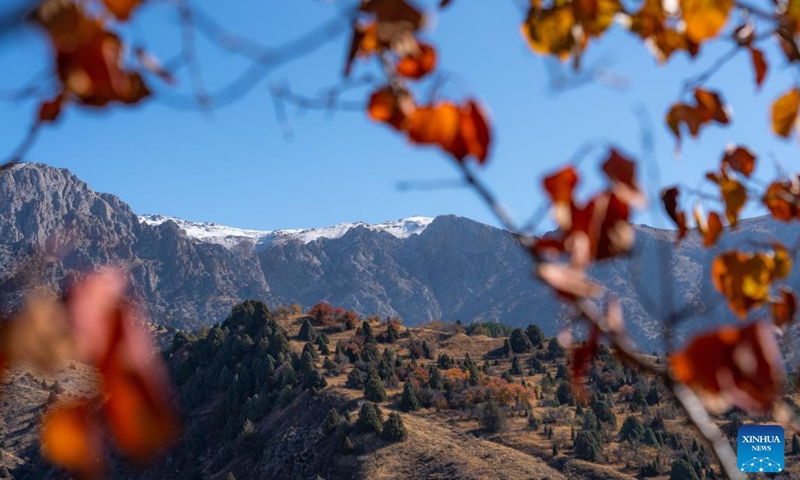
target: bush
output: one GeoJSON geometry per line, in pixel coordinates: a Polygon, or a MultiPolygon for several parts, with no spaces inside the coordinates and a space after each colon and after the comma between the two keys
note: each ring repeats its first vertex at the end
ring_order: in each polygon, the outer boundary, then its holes
{"type": "Polygon", "coordinates": [[[405,428],[401,415],[395,412],[390,413],[381,433],[381,437],[389,441],[395,442],[405,440],[408,434],[406,427],[405,428]]]}
{"type": "Polygon", "coordinates": [[[494,402],[488,402],[484,407],[479,418],[479,422],[482,428],[488,432],[497,432],[503,429],[505,425],[505,416],[501,408],[494,402]]]}
{"type": "Polygon", "coordinates": [[[380,411],[374,403],[368,402],[364,402],[360,410],[357,422],[357,426],[361,431],[368,432],[373,432],[380,433],[383,428],[383,423],[380,411]]]}

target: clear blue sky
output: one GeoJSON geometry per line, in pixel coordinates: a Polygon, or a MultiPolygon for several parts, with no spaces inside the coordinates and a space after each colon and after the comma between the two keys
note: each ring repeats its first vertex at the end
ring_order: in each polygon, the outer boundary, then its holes
{"type": "MultiPolygon", "coordinates": [[[[370,122],[363,113],[339,112],[333,115],[288,109],[294,138],[283,137],[266,84],[286,81],[297,92],[311,94],[339,80],[348,39],[341,35],[320,51],[280,68],[243,100],[222,110],[205,113],[176,110],[155,99],[135,108],[118,107],[101,112],[70,109],[55,126],[46,129],[26,159],[69,168],[97,190],[117,194],[138,213],[161,213],[198,221],[211,221],[243,228],[264,229],[312,227],[357,220],[375,222],[415,215],[433,216],[450,212],[494,224],[491,214],[471,191],[460,189],[402,192],[395,187],[399,181],[456,178],[457,172],[448,157],[431,148],[412,148],[396,133],[370,122]]],[[[475,95],[492,111],[495,145],[483,175],[519,218],[525,218],[541,204],[540,178],[566,162],[584,140],[612,141],[636,157],[639,152],[640,125],[634,111],[638,104],[646,109],[655,132],[657,160],[664,186],[679,181],[697,185],[703,172],[716,166],[727,143],[744,143],[760,154],[759,174],[772,176],[774,159],[791,169],[797,158],[797,142],[779,140],[769,132],[769,105],[794,82],[778,50],[771,45],[766,52],[771,67],[762,91],[755,90],[749,56],[742,53],[713,77],[707,86],[720,89],[733,108],[732,125],[706,128],[699,141],[686,139],[680,160],[673,157],[674,141],[662,120],[670,104],[678,99],[683,79],[703,69],[728,49],[727,44],[706,46],[697,62],[680,53],[662,68],[637,39],[618,27],[589,47],[584,65],[603,65],[627,79],[628,89],[621,91],[594,84],[557,93],[548,87],[548,61],[530,51],[520,33],[522,14],[516,1],[455,0],[450,8],[435,16],[427,36],[440,49],[440,68],[457,78],[444,91],[452,96],[475,95]]],[[[327,20],[336,12],[333,4],[308,0],[252,0],[233,8],[226,2],[199,2],[220,22],[267,45],[278,45],[327,20]]],[[[39,35],[27,30],[0,38],[0,90],[12,90],[47,65],[46,47],[39,35]]],[[[137,14],[129,33],[164,59],[178,51],[179,37],[175,14],[161,2],[150,2],[137,14]]],[[[21,139],[36,109],[32,102],[0,102],[0,151],[5,156],[21,139]]],[[[222,85],[248,65],[201,42],[204,71],[210,91],[222,85]]],[[[582,165],[591,180],[582,184],[587,194],[597,187],[598,157],[582,165]]],[[[664,217],[637,215],[638,222],[665,226],[664,217]]],[[[182,75],[176,92],[187,93],[189,80],[182,75]]],[[[354,73],[369,71],[369,65],[360,62],[354,73]]],[[[363,100],[368,92],[358,91],[349,98],[363,100]]],[[[652,183],[653,177],[640,170],[643,180],[652,183]]]]}

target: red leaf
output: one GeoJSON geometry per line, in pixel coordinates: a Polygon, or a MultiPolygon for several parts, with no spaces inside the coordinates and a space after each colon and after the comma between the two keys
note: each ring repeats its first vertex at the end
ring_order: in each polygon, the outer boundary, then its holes
{"type": "Polygon", "coordinates": [[[678,206],[677,199],[679,195],[679,191],[676,186],[663,190],[661,197],[664,207],[669,217],[671,218],[678,228],[678,240],[682,239],[687,233],[686,217],[685,212],[678,210],[678,206]]]}
{"type": "Polygon", "coordinates": [[[760,88],[767,73],[768,65],[765,59],[762,51],[756,48],[750,47],[751,57],[754,69],[756,86],[760,88]]]}
{"type": "Polygon", "coordinates": [[[797,308],[797,300],[796,296],[790,288],[786,287],[782,287],[780,290],[780,299],[771,303],[771,308],[774,324],[782,329],[787,325],[793,323],[797,308]]]}
{"type": "Polygon", "coordinates": [[[669,361],[675,380],[686,384],[698,393],[709,409],[721,412],[733,405],[753,414],[767,413],[782,394],[783,372],[779,348],[769,326],[761,321],[740,327],[726,327],[694,338],[684,350],[671,355],[669,361]]]}
{"type": "Polygon", "coordinates": [[[754,170],[756,157],[749,149],[740,146],[738,147],[732,147],[727,149],[722,161],[723,168],[727,166],[743,174],[744,176],[749,177],[754,170]]]}
{"type": "Polygon", "coordinates": [[[635,163],[621,155],[617,150],[611,149],[609,156],[602,166],[603,171],[613,184],[612,190],[616,196],[628,204],[637,205],[643,205],[645,201],[644,197],[637,185],[635,177],[635,163]]]}
{"type": "Polygon", "coordinates": [[[56,121],[62,110],[63,100],[63,96],[59,96],[54,99],[43,102],[40,106],[38,117],[39,121],[43,123],[50,123],[56,121]]]}

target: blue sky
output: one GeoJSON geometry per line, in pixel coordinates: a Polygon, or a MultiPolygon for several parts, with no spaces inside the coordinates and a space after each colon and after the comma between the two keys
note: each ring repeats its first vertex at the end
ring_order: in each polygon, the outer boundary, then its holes
{"type": "MultiPolygon", "coordinates": [[[[286,82],[295,92],[311,94],[339,81],[348,40],[343,34],[315,53],[279,68],[237,104],[210,112],[185,111],[168,106],[156,98],[141,106],[97,112],[71,108],[56,125],[45,130],[26,159],[68,168],[97,190],[117,194],[138,213],[158,213],[252,229],[302,228],[352,221],[376,222],[415,215],[433,216],[450,212],[494,224],[491,213],[469,189],[450,189],[402,192],[396,188],[398,181],[458,178],[451,160],[433,148],[411,148],[398,134],[369,121],[362,112],[301,112],[289,106],[292,139],[284,138],[266,85],[286,82]]],[[[439,48],[440,69],[451,74],[443,92],[455,98],[477,97],[490,109],[494,130],[492,156],[481,174],[519,219],[525,219],[543,203],[539,179],[567,162],[582,143],[594,139],[617,145],[632,156],[640,159],[640,123],[635,110],[644,110],[655,133],[657,163],[663,186],[678,182],[698,186],[704,172],[716,167],[727,143],[748,144],[760,157],[758,172],[763,178],[773,175],[775,161],[791,170],[798,154],[796,141],[782,141],[769,132],[769,105],[794,82],[779,52],[770,42],[766,52],[770,67],[763,89],[755,90],[749,56],[742,52],[706,84],[721,91],[734,112],[730,126],[705,128],[699,141],[686,139],[679,159],[673,155],[675,143],[662,120],[670,104],[680,99],[682,80],[700,71],[729,49],[727,43],[708,44],[695,62],[682,53],[662,67],[639,41],[619,27],[589,46],[584,65],[601,65],[626,79],[626,90],[595,84],[558,92],[549,87],[548,60],[534,54],[526,45],[519,28],[523,16],[516,1],[455,0],[450,8],[433,17],[432,27],[424,34],[439,48]]],[[[278,45],[326,21],[337,11],[331,3],[306,0],[245,1],[235,8],[216,2],[198,2],[219,22],[268,45],[278,45]]],[[[49,65],[45,44],[36,33],[25,29],[0,38],[0,91],[12,90],[49,65]]],[[[168,58],[180,48],[176,17],[166,4],[151,1],[136,16],[126,35],[147,46],[159,57],[168,58]]],[[[0,152],[10,152],[22,137],[37,107],[31,102],[0,102],[0,152]]],[[[200,49],[208,90],[219,88],[249,64],[201,42],[200,49]]],[[[580,166],[587,176],[581,187],[587,195],[599,187],[599,154],[580,166]]],[[[181,76],[175,90],[156,84],[158,92],[175,97],[189,92],[187,77],[181,76]]],[[[636,222],[667,226],[664,215],[637,214],[636,222]]],[[[651,186],[655,180],[652,167],[640,171],[640,178],[651,186]]],[[[370,72],[370,64],[358,63],[354,74],[370,72]]],[[[369,92],[361,90],[347,97],[364,101],[369,92]]],[[[433,1],[423,5],[433,10],[433,1]]]]}

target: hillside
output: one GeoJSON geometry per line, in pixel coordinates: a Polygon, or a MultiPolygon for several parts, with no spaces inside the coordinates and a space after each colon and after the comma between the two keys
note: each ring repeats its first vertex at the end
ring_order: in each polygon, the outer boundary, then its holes
{"type": "MultiPolygon", "coordinates": [[[[402,317],[408,326],[436,319],[461,322],[498,321],[511,326],[537,322],[548,335],[555,334],[571,314],[546,287],[532,277],[530,259],[508,232],[464,218],[448,215],[430,219],[419,217],[373,225],[356,223],[306,230],[245,230],[154,215],[138,216],[117,196],[96,192],[66,170],[25,163],[0,176],[0,264],[7,265],[0,274],[0,284],[19,273],[38,274],[49,284],[68,285],[73,277],[101,264],[114,263],[127,266],[136,295],[141,298],[152,319],[160,324],[182,328],[206,327],[225,317],[235,303],[248,298],[264,299],[270,305],[299,303],[306,309],[321,299],[360,312],[402,317]]],[[[767,241],[774,238],[793,246],[800,232],[799,227],[759,218],[742,221],[737,232],[722,237],[721,247],[704,250],[694,235],[661,261],[662,252],[672,251],[674,232],[642,226],[636,227],[636,242],[632,255],[595,267],[591,274],[621,299],[630,331],[644,351],[662,351],[660,338],[665,296],[671,306],[689,306],[694,315],[682,327],[693,330],[732,319],[715,291],[696,287],[709,284],[707,268],[714,254],[728,245],[746,245],[747,240],[767,241]]],[[[13,285],[0,286],[0,300],[13,302],[13,285]]],[[[788,283],[800,281],[797,271],[788,283]]]]}
{"type": "MultiPolygon", "coordinates": [[[[597,479],[668,478],[673,468],[687,468],[699,478],[720,478],[709,451],[659,386],[621,364],[603,347],[588,374],[589,399],[580,403],[572,392],[566,353],[554,338],[547,338],[535,327],[498,337],[510,330],[493,325],[464,326],[440,323],[408,328],[392,320],[362,319],[350,312],[320,311],[298,314],[284,308],[272,314],[259,301],[238,305],[224,323],[194,334],[179,331],[165,354],[179,392],[184,427],[182,439],[156,463],[137,467],[115,461],[113,478],[248,479],[509,479],[597,479]],[[373,405],[378,409],[382,427],[361,419],[373,405]],[[391,424],[392,415],[399,415],[401,425],[391,424]]],[[[4,381],[7,426],[2,433],[4,465],[15,478],[44,479],[64,476],[38,458],[35,441],[38,413],[46,410],[50,390],[59,389],[59,400],[77,395],[93,374],[79,365],[44,379],[28,372],[15,371],[4,381]]],[[[788,437],[785,478],[800,476],[800,456],[791,455],[792,439],[788,437]]],[[[734,435],[742,417],[734,412],[716,418],[721,427],[734,435]]]]}

